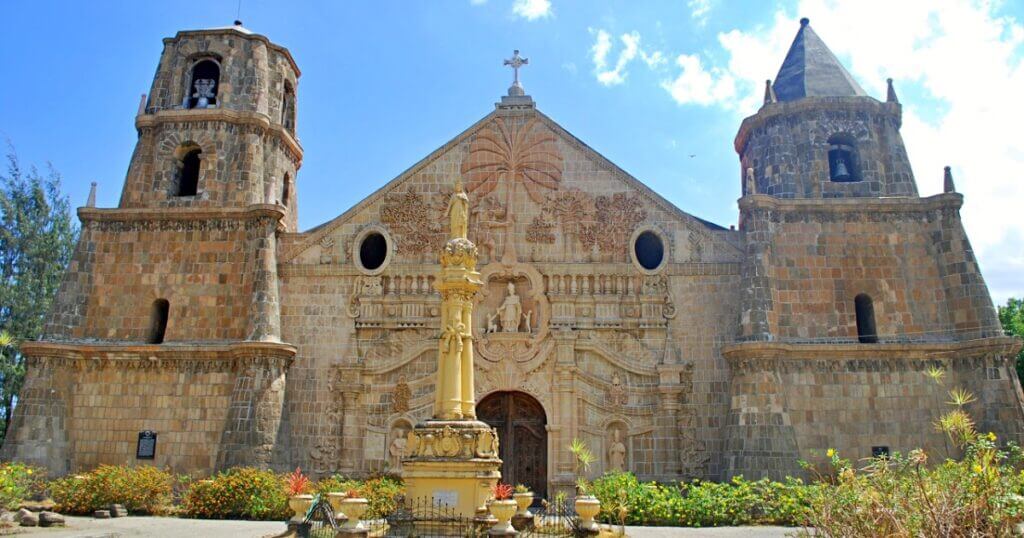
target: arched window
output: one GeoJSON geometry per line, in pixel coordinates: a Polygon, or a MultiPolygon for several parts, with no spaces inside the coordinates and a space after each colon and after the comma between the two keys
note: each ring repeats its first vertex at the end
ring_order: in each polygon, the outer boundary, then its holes
{"type": "Polygon", "coordinates": [[[284,176],[284,179],[282,191],[282,197],[281,202],[286,208],[289,204],[289,200],[291,187],[291,179],[290,175],[286,173],[284,176]]]}
{"type": "Polygon", "coordinates": [[[828,141],[829,147],[828,156],[829,164],[830,180],[834,182],[851,182],[860,181],[859,161],[854,139],[850,136],[841,134],[831,136],[828,141]]]}
{"type": "Polygon", "coordinates": [[[861,343],[877,343],[878,341],[872,298],[866,294],[860,294],[855,297],[855,306],[858,341],[861,343]]]}
{"type": "Polygon", "coordinates": [[[206,59],[198,62],[192,67],[189,84],[187,88],[184,103],[186,109],[215,107],[217,103],[217,96],[219,88],[220,67],[213,59],[206,59]]]}
{"type": "Polygon", "coordinates": [[[201,162],[201,149],[195,147],[190,149],[181,157],[178,181],[177,196],[193,196],[197,194],[201,162]]]}
{"type": "Polygon", "coordinates": [[[285,129],[294,135],[295,133],[295,93],[294,89],[290,83],[286,81],[284,87],[283,97],[281,111],[282,109],[282,117],[281,122],[285,129]]]}
{"type": "Polygon", "coordinates": [[[168,320],[169,308],[169,302],[165,299],[157,299],[152,303],[150,326],[148,339],[148,343],[153,344],[159,344],[163,343],[168,320]]]}

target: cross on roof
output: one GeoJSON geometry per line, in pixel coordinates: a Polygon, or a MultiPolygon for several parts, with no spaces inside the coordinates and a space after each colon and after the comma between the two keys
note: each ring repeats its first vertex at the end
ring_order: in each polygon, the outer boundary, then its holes
{"type": "Polygon", "coordinates": [[[520,51],[516,49],[511,59],[504,59],[504,65],[513,67],[514,73],[514,77],[513,86],[521,86],[518,77],[518,72],[521,66],[529,64],[528,58],[524,58],[520,56],[520,51]]]}

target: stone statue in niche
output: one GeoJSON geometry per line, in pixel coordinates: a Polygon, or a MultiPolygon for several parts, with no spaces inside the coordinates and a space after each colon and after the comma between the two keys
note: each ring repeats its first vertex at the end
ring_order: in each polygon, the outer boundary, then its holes
{"type": "MultiPolygon", "coordinates": [[[[503,302],[495,314],[500,322],[500,331],[507,333],[518,333],[525,317],[527,328],[525,332],[530,333],[530,324],[531,312],[524,312],[520,297],[516,293],[514,283],[510,281],[507,285],[507,294],[503,302]]],[[[488,332],[496,332],[497,326],[494,322],[494,316],[488,316],[488,332]]]]}
{"type": "Polygon", "coordinates": [[[625,470],[627,449],[621,438],[621,434],[618,428],[611,429],[611,439],[609,443],[608,456],[608,470],[614,472],[621,472],[625,470]]]}
{"type": "Polygon", "coordinates": [[[206,108],[210,106],[210,100],[216,96],[213,91],[216,83],[213,79],[197,79],[194,83],[195,92],[192,97],[197,98],[197,108],[206,108]]]}
{"type": "Polygon", "coordinates": [[[387,458],[390,471],[401,471],[401,460],[404,455],[408,442],[406,429],[396,425],[391,432],[391,441],[388,449],[387,458]]]}

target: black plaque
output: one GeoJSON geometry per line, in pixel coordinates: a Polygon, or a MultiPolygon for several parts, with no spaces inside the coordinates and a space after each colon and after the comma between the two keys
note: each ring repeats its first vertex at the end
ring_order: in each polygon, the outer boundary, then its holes
{"type": "Polygon", "coordinates": [[[157,438],[157,433],[149,430],[139,432],[138,436],[136,458],[146,460],[151,460],[155,458],[155,453],[157,438]]]}

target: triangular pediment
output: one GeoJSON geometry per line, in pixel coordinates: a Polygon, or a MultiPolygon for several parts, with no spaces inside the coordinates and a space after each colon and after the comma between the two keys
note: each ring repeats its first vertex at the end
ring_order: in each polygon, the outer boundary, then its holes
{"type": "Polygon", "coordinates": [[[443,212],[455,178],[463,178],[478,221],[470,229],[478,229],[483,248],[504,248],[494,244],[513,236],[519,251],[530,250],[535,261],[625,261],[629,256],[610,252],[624,249],[635,227],[645,225],[660,227],[665,234],[672,236],[676,228],[684,230],[689,242],[720,243],[718,250],[738,252],[727,238],[725,229],[687,214],[598,153],[535,108],[506,109],[498,108],[339,216],[308,231],[283,237],[279,263],[310,263],[314,257],[313,250],[340,249],[342,259],[351,253],[350,240],[368,226],[384,227],[396,240],[398,256],[406,261],[428,261],[445,237],[443,212]],[[560,242],[563,249],[573,242],[573,252],[594,251],[583,260],[561,259],[548,247],[560,242]],[[502,228],[512,221],[512,236],[502,228]]]}

